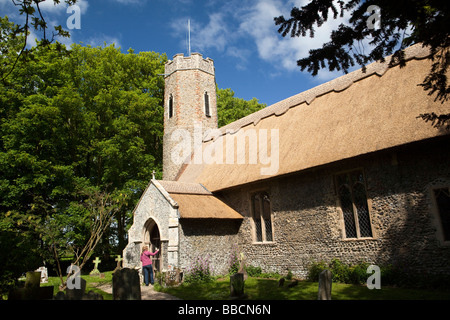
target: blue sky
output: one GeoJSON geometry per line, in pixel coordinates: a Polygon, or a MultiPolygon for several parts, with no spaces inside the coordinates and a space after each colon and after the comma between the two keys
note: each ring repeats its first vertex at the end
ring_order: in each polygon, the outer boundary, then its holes
{"type": "MultiPolygon", "coordinates": [[[[298,59],[307,56],[308,50],[319,47],[329,40],[330,31],[342,21],[331,20],[318,29],[315,38],[284,38],[278,34],[273,18],[280,15],[288,16],[293,6],[303,6],[308,0],[229,0],[225,1],[213,0],[206,1],[194,0],[79,0],[77,4],[81,10],[81,29],[71,29],[71,39],[60,39],[64,44],[81,43],[97,46],[114,43],[125,52],[131,47],[135,52],[148,51],[166,53],[170,60],[177,53],[187,54],[187,24],[191,20],[191,51],[200,53],[214,60],[216,71],[216,80],[219,88],[231,88],[238,97],[248,100],[255,97],[261,102],[270,105],[341,75],[323,70],[315,78],[302,71],[295,65],[298,59]]],[[[54,7],[53,0],[47,0],[40,6],[49,25],[61,25],[67,30],[67,19],[73,15],[71,10],[68,14],[66,3],[54,7]]],[[[8,15],[11,21],[18,23],[24,22],[11,0],[0,0],[0,16],[8,15]]]]}

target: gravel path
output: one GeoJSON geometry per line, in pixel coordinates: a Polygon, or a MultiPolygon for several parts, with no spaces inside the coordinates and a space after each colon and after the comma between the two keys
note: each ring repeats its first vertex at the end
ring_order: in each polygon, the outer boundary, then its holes
{"type": "MultiPolygon", "coordinates": [[[[141,299],[144,300],[182,300],[178,298],[166,293],[158,292],[154,290],[153,286],[149,285],[148,287],[146,286],[141,286],[141,299]]],[[[98,289],[99,289],[110,294],[112,294],[112,286],[110,285],[103,285],[98,287],[98,289]]]]}

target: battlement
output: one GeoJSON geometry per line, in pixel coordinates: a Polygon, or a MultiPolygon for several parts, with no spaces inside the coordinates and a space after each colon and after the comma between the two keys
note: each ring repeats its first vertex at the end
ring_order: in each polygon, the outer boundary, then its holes
{"type": "Polygon", "coordinates": [[[190,56],[186,57],[182,54],[176,54],[173,59],[168,61],[165,66],[165,76],[168,77],[173,73],[177,71],[194,70],[199,70],[203,71],[212,75],[215,73],[214,64],[213,60],[209,58],[203,58],[202,54],[198,53],[192,53],[190,56]]]}

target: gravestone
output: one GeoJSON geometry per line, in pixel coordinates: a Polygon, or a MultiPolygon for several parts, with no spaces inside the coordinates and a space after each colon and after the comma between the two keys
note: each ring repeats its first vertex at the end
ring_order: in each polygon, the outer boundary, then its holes
{"type": "Polygon", "coordinates": [[[36,272],[40,272],[41,274],[40,279],[40,283],[48,283],[48,272],[46,267],[41,267],[34,271],[36,272]]]}
{"type": "Polygon", "coordinates": [[[138,271],[134,269],[127,268],[123,268],[113,273],[112,281],[113,283],[113,300],[141,300],[141,295],[140,280],[138,271]]]}
{"type": "Polygon", "coordinates": [[[77,279],[77,285],[71,286],[66,288],[65,300],[82,300],[84,294],[86,289],[87,281],[80,277],[78,278],[77,279]]]}
{"type": "Polygon", "coordinates": [[[244,282],[245,284],[244,278],[244,274],[242,273],[237,273],[235,274],[230,276],[230,296],[233,298],[241,299],[239,298],[245,298],[244,289],[244,282]]]}
{"type": "Polygon", "coordinates": [[[41,272],[27,272],[24,287],[20,288],[15,288],[11,290],[8,295],[8,300],[48,300],[52,299],[54,286],[40,287],[41,276],[41,272]]]}
{"type": "Polygon", "coordinates": [[[318,300],[331,300],[332,279],[332,273],[328,270],[324,270],[320,273],[319,278],[319,285],[318,296],[318,300]]]}
{"type": "Polygon", "coordinates": [[[118,257],[114,260],[117,261],[117,265],[113,272],[117,271],[118,270],[122,269],[121,262],[124,259],[119,255],[116,256],[118,257]]]}
{"type": "Polygon", "coordinates": [[[40,271],[36,272],[27,272],[26,275],[25,288],[31,289],[35,289],[40,287],[41,272],[40,271]]]}
{"type": "Polygon", "coordinates": [[[100,271],[98,269],[98,265],[101,261],[97,256],[96,259],[92,262],[94,262],[94,268],[90,273],[90,275],[100,275],[100,271]]]}

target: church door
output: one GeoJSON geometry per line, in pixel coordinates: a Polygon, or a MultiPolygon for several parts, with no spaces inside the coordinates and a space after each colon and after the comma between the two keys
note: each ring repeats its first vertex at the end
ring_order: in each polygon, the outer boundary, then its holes
{"type": "Polygon", "coordinates": [[[149,249],[150,247],[151,252],[155,252],[157,248],[159,249],[159,253],[157,255],[153,256],[153,262],[154,270],[160,272],[161,270],[161,254],[162,256],[161,247],[160,234],[157,226],[156,223],[150,232],[150,244],[149,249]]]}
{"type": "Polygon", "coordinates": [[[155,252],[158,247],[159,253],[152,257],[153,263],[153,268],[155,272],[158,271],[160,272],[162,268],[161,261],[162,252],[159,229],[157,225],[151,218],[145,225],[144,239],[143,244],[148,246],[150,252],[155,252]]]}

